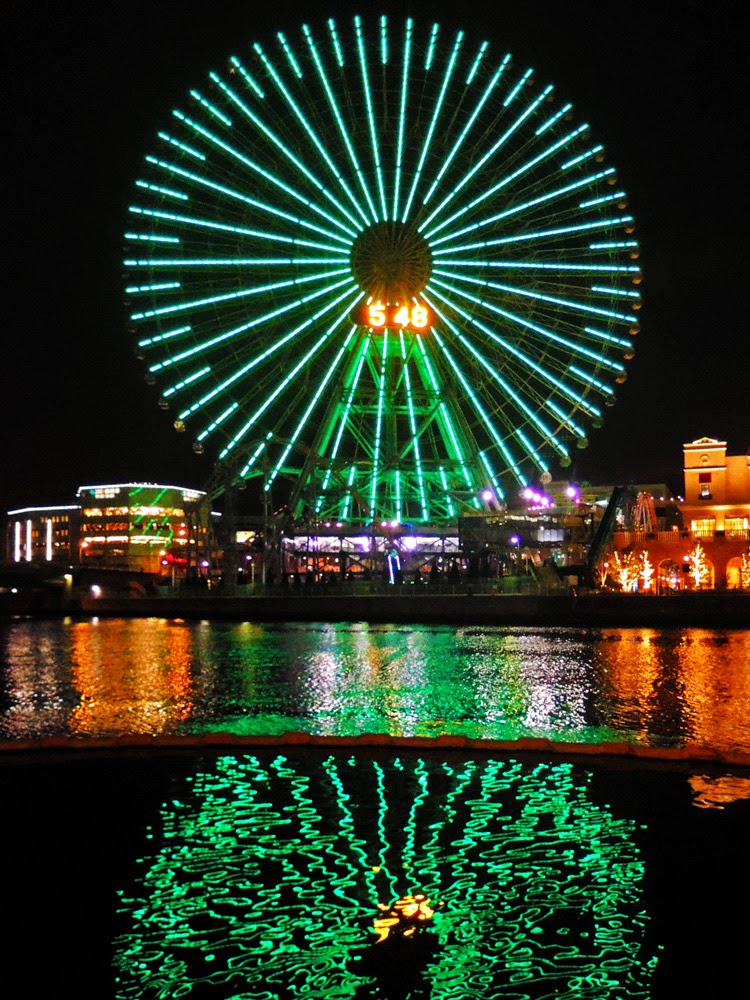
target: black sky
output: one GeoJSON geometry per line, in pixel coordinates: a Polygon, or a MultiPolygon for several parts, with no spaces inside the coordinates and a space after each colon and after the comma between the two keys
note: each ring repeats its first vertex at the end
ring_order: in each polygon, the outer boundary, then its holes
{"type": "Polygon", "coordinates": [[[127,206],[153,135],[208,72],[282,29],[294,38],[302,22],[382,12],[463,30],[535,69],[588,120],[627,192],[642,249],[642,328],[628,378],[586,451],[576,453],[571,477],[590,482],[665,482],[680,491],[682,443],[706,435],[727,441],[731,455],[750,449],[750,353],[744,312],[747,160],[747,91],[744,5],[733,0],[666,2],[497,2],[354,4],[350,3],[226,2],[59,4],[5,1],[2,25],[5,267],[1,370],[0,511],[29,504],[70,502],[79,484],[151,480],[200,488],[212,470],[212,457],[193,455],[190,436],[177,434],[146,381],[126,329],[121,261],[127,206]]]}

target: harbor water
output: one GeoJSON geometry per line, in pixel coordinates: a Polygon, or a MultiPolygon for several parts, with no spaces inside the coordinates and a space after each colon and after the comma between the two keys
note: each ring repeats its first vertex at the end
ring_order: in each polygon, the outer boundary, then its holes
{"type": "Polygon", "coordinates": [[[0,767],[4,813],[2,854],[8,909],[14,918],[7,948],[30,996],[52,996],[67,984],[81,997],[285,1000],[292,997],[413,998],[685,998],[719,995],[741,968],[742,929],[735,916],[750,888],[747,844],[750,833],[750,630],[369,625],[364,623],[268,623],[56,617],[7,619],[1,623],[0,767]],[[403,916],[419,910],[422,924],[403,916]]]}

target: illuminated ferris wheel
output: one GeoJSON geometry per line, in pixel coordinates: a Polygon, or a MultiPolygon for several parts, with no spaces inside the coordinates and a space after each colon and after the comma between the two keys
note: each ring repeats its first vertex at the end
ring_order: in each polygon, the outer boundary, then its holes
{"type": "Polygon", "coordinates": [[[178,430],[191,432],[197,452],[208,448],[240,481],[259,476],[263,490],[286,491],[290,510],[343,521],[404,520],[436,523],[516,496],[522,488],[570,464],[570,450],[585,445],[624,377],[638,325],[640,271],[633,216],[602,147],[552,86],[484,41],[431,26],[356,18],[346,25],[330,20],[231,57],[224,72],[211,72],[159,133],[146,159],[130,214],[125,265],[130,317],[140,353],[178,430]]]}

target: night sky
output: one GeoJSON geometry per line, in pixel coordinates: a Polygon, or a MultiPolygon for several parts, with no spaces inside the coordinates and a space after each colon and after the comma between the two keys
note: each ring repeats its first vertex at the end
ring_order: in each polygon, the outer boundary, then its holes
{"type": "Polygon", "coordinates": [[[744,304],[747,285],[739,232],[746,214],[747,154],[744,6],[733,0],[559,3],[518,0],[512,3],[397,4],[223,2],[33,3],[6,0],[0,31],[4,69],[3,128],[5,267],[3,326],[0,512],[19,506],[72,502],[79,484],[150,480],[201,489],[213,469],[212,454],[194,455],[190,433],[178,436],[145,379],[125,322],[122,267],[126,211],[142,161],[175,106],[185,106],[188,91],[235,53],[242,56],[254,41],[269,41],[279,29],[296,39],[301,22],[384,13],[465,30],[478,42],[487,37],[496,56],[508,51],[575,104],[577,120],[588,120],[629,196],[641,249],[643,307],[636,354],[602,429],[591,433],[589,449],[577,452],[566,477],[593,483],[663,482],[680,492],[683,443],[705,435],[727,441],[730,455],[750,449],[749,356],[744,304]]]}

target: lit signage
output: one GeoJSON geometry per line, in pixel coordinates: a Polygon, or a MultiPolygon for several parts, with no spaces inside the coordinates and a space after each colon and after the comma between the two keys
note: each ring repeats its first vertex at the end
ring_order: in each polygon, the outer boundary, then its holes
{"type": "Polygon", "coordinates": [[[351,316],[352,322],[360,326],[365,326],[374,330],[395,329],[405,329],[417,332],[425,330],[436,323],[433,311],[424,304],[408,304],[390,303],[384,304],[381,300],[365,303],[355,309],[351,316]]]}

